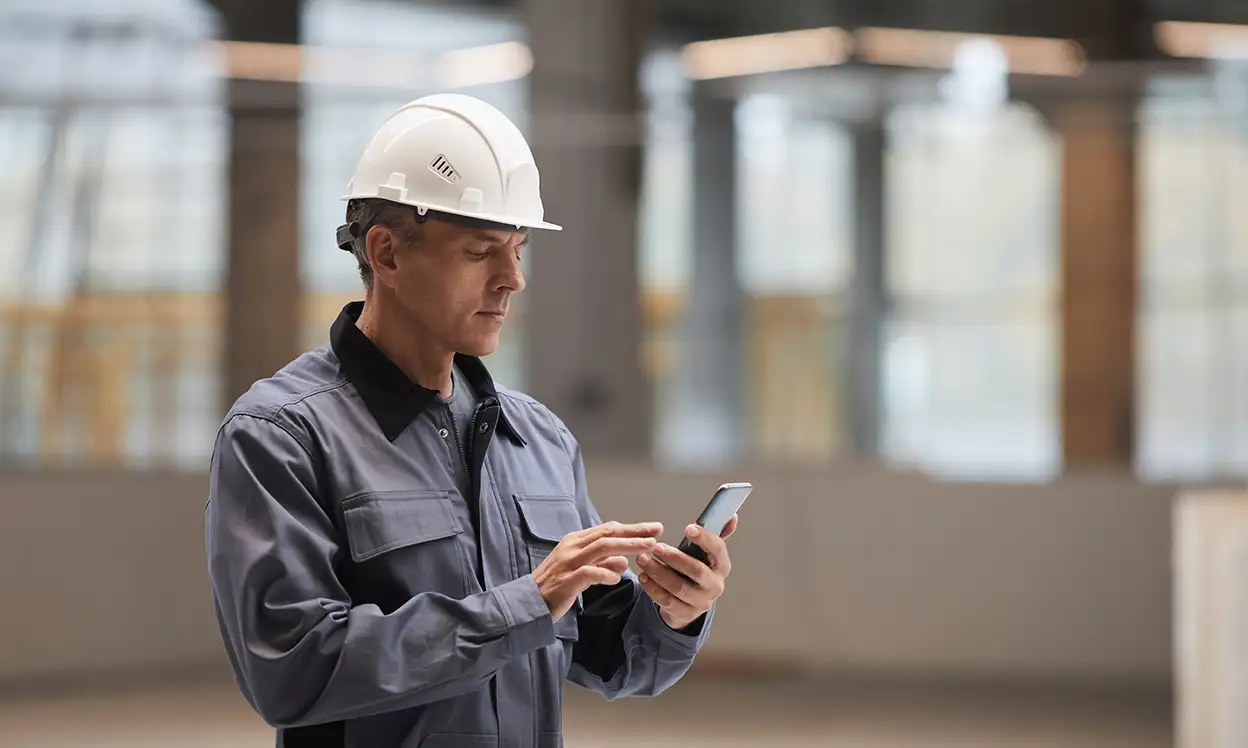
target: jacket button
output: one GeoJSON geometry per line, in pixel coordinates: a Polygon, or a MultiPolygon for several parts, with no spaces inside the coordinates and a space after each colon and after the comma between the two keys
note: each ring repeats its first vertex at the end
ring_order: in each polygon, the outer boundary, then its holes
{"type": "Polygon", "coordinates": [[[441,428],[438,432],[439,436],[444,439],[448,438],[450,432],[445,428],[441,428]]]}

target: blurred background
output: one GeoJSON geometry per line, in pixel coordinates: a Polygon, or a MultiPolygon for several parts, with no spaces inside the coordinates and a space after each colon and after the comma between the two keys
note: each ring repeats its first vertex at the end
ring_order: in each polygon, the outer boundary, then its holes
{"type": "Polygon", "coordinates": [[[202,521],[212,440],[225,408],[254,381],[326,339],[342,303],[363,296],[353,260],[334,247],[345,185],[369,136],[398,105],[433,91],[466,91],[497,105],[526,131],[541,168],[547,216],[566,231],[536,236],[503,347],[487,361],[498,380],[541,398],[567,421],[586,449],[592,494],[603,516],[684,527],[722,481],[756,484],[733,544],[734,573],[710,642],[688,679],[658,701],[610,704],[569,692],[568,745],[1097,746],[1248,746],[1248,548],[1243,493],[1248,476],[1248,24],[1243,0],[167,0],[0,0],[0,275],[0,745],[272,745],[272,731],[249,712],[232,685],[208,595],[202,521]]]}

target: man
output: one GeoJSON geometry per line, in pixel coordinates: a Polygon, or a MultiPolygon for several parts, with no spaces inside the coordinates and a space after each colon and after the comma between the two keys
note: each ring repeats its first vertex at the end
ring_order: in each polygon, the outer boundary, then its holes
{"type": "Polygon", "coordinates": [[[519,262],[531,229],[559,230],[544,220],[536,167],[520,131],[496,109],[469,96],[439,95],[417,100],[393,114],[368,145],[347,191],[347,223],[339,229],[339,247],[356,254],[366,299],[346,306],[332,327],[330,345],[304,354],[240,398],[226,416],[215,443],[205,526],[210,575],[220,628],[238,685],[251,706],[277,730],[279,746],[534,747],[560,745],[564,679],[611,697],[658,695],[682,677],[708,636],[713,608],[732,566],[723,540],[736,528],[735,517],[721,538],[687,531],[712,557],[707,565],[658,542],[662,525],[602,523],[589,497],[578,442],[558,417],[531,397],[496,386],[480,359],[495,349],[512,294],[525,288],[519,262]],[[637,556],[640,577],[629,571],[629,556],[637,556]]]}

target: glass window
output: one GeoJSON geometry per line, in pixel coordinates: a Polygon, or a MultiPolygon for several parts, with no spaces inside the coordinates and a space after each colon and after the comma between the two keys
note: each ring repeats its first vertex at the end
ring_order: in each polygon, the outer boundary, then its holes
{"type": "Polygon", "coordinates": [[[848,445],[845,379],[842,359],[848,328],[846,301],[853,270],[853,224],[852,145],[847,132],[834,121],[802,109],[796,100],[758,94],[742,100],[737,109],[737,164],[738,274],[746,299],[746,375],[751,451],[760,456],[788,461],[829,459],[848,445]]]}
{"type": "Polygon", "coordinates": [[[654,59],[649,67],[649,128],[642,193],[641,270],[648,328],[648,362],[655,380],[657,453],[662,462],[697,465],[739,457],[724,450],[742,448],[752,456],[790,460],[825,459],[843,447],[845,423],[838,353],[844,325],[836,301],[848,286],[851,271],[849,139],[837,124],[796,108],[787,97],[760,95],[741,100],[736,109],[736,200],[731,212],[736,221],[737,244],[723,255],[735,265],[738,290],[744,301],[741,328],[723,332],[738,337],[727,344],[740,349],[744,383],[739,405],[745,416],[743,445],[731,440],[719,447],[690,443],[691,435],[720,420],[696,409],[714,407],[715,397],[698,403],[676,401],[692,395],[681,387],[677,352],[689,349],[680,321],[681,309],[698,278],[692,275],[693,196],[698,176],[692,172],[695,129],[689,88],[679,80],[679,68],[666,59],[654,59]]]}
{"type": "Polygon", "coordinates": [[[744,98],[738,108],[738,163],[739,271],[742,287],[753,296],[826,296],[844,290],[852,279],[851,144],[846,130],[834,122],[802,111],[783,98],[763,95],[744,98]]]}
{"type": "Polygon", "coordinates": [[[689,283],[691,269],[692,209],[693,186],[692,139],[693,116],[689,100],[689,86],[682,74],[679,55],[666,49],[649,55],[642,65],[641,80],[647,127],[643,161],[639,232],[639,277],[645,294],[675,294],[689,283]]]}
{"type": "Polygon", "coordinates": [[[887,241],[886,281],[892,310],[885,329],[883,454],[888,460],[963,479],[1044,479],[1061,467],[1057,399],[1057,321],[1055,303],[1059,249],[1057,205],[1060,147],[1031,109],[1015,104],[985,111],[943,104],[902,107],[890,116],[886,169],[887,241]]]}
{"type": "Polygon", "coordinates": [[[9,230],[0,237],[0,262],[14,271],[0,275],[0,454],[32,462],[202,465],[220,416],[216,395],[216,297],[222,274],[225,131],[218,76],[201,43],[211,36],[214,19],[205,4],[191,1],[120,0],[104,4],[83,0],[56,3],[15,1],[0,10],[0,206],[9,230]]]}
{"type": "Polygon", "coordinates": [[[1243,78],[1217,81],[1200,78],[1158,80],[1141,106],[1140,144],[1141,287],[1139,313],[1137,469],[1145,478],[1159,480],[1205,480],[1248,476],[1248,295],[1248,216],[1242,208],[1248,189],[1248,114],[1240,105],[1248,90],[1243,78]]]}

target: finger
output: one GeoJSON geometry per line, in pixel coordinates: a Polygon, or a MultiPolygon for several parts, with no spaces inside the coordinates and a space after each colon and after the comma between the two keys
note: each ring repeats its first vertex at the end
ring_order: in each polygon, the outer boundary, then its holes
{"type": "Polygon", "coordinates": [[[644,553],[638,560],[643,573],[648,577],[672,598],[690,605],[697,605],[705,594],[695,582],[684,578],[654,557],[644,553]]]}
{"type": "Polygon", "coordinates": [[[670,592],[657,583],[648,573],[642,573],[639,577],[639,581],[647,595],[660,606],[681,617],[692,618],[696,609],[692,606],[676,597],[670,592]]]}
{"type": "Polygon", "coordinates": [[[610,586],[618,584],[622,578],[621,573],[597,565],[588,565],[580,568],[571,575],[581,587],[588,587],[594,585],[605,585],[610,586]]]}
{"type": "Polygon", "coordinates": [[[663,525],[657,522],[629,524],[624,524],[614,521],[610,521],[581,531],[581,541],[585,544],[589,544],[603,538],[657,538],[663,534],[663,525]]]}
{"type": "Polygon", "coordinates": [[[708,578],[714,573],[707,565],[686,553],[665,544],[659,544],[654,547],[653,555],[666,566],[684,575],[697,585],[708,586],[711,580],[708,578]]]}
{"type": "Polygon", "coordinates": [[[704,550],[709,558],[708,565],[725,578],[731,572],[731,562],[724,539],[711,533],[696,525],[690,525],[686,530],[686,536],[704,550]]]}
{"type": "Polygon", "coordinates": [[[669,592],[658,585],[648,573],[643,572],[638,578],[641,585],[646,594],[659,605],[663,607],[669,607],[678,601],[669,592]]]}
{"type": "Polygon", "coordinates": [[[722,540],[726,540],[734,534],[738,526],[738,515],[734,514],[729,521],[720,536],[722,540]]]}
{"type": "Polygon", "coordinates": [[[599,539],[577,552],[576,559],[582,564],[593,564],[611,556],[632,555],[651,550],[656,543],[655,538],[622,538],[608,537],[599,539]]]}
{"type": "Polygon", "coordinates": [[[622,556],[611,556],[597,563],[599,567],[608,569],[619,574],[623,574],[629,567],[629,563],[628,559],[622,556]]]}

